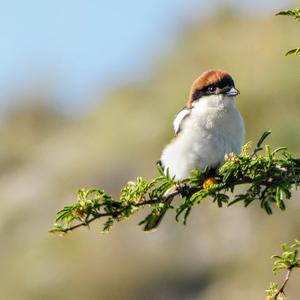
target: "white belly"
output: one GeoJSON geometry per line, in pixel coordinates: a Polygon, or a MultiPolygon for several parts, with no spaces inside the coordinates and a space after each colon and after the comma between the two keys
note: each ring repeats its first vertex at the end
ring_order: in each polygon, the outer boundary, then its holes
{"type": "Polygon", "coordinates": [[[170,175],[178,179],[183,179],[189,177],[193,169],[198,169],[203,171],[207,168],[216,168],[220,166],[224,163],[224,155],[231,152],[240,153],[240,149],[244,142],[244,124],[239,112],[233,104],[222,109],[215,107],[208,107],[204,104],[193,109],[191,114],[185,121],[183,129],[179,134],[163,151],[161,158],[161,162],[165,169],[169,169],[170,175]]]}

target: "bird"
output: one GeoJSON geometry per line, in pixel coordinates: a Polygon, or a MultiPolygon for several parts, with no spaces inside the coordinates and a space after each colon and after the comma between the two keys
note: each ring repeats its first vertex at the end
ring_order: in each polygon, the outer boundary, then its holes
{"type": "MultiPolygon", "coordinates": [[[[216,170],[225,163],[225,154],[234,153],[239,154],[245,138],[245,128],[243,119],[239,111],[236,106],[236,98],[240,93],[236,87],[233,79],[230,74],[225,71],[218,69],[209,69],[201,74],[192,84],[187,102],[183,108],[176,116],[173,122],[174,133],[174,137],[168,145],[163,149],[159,163],[164,171],[176,180],[182,180],[188,178],[191,174],[192,170],[199,170],[203,172],[210,170],[216,170]]],[[[148,231],[157,228],[167,209],[163,210],[145,225],[144,230],[148,231]]]]}

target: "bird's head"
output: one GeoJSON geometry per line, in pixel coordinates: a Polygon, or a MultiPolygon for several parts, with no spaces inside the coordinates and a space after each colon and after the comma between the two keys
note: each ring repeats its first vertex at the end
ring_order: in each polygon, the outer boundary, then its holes
{"type": "Polygon", "coordinates": [[[187,108],[192,108],[195,104],[200,102],[201,100],[205,99],[209,102],[213,102],[214,104],[222,102],[225,100],[232,102],[235,96],[239,94],[239,91],[235,87],[234,82],[232,78],[227,72],[220,70],[208,70],[203,73],[193,82],[187,104],[187,108]]]}

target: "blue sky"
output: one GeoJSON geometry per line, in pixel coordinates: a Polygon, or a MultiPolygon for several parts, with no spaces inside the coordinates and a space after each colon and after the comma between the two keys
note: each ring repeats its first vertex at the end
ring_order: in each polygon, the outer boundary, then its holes
{"type": "MultiPolygon", "coordinates": [[[[86,0],[50,0],[0,1],[0,95],[2,111],[11,103],[11,99],[5,100],[7,94],[46,80],[52,81],[58,100],[57,104],[66,109],[78,109],[83,108],[91,92],[96,89],[105,91],[113,85],[113,78],[117,78],[121,82],[143,73],[155,58],[165,49],[171,46],[176,40],[176,33],[191,19],[201,19],[202,16],[215,10],[218,4],[230,3],[241,6],[245,10],[253,10],[273,14],[274,9],[282,8],[283,3],[279,0],[261,1],[257,0],[247,1],[230,0],[232,1],[162,0],[143,1],[139,0],[118,1],[86,0]]],[[[286,1],[284,5],[288,7],[294,3],[286,1]]]]}

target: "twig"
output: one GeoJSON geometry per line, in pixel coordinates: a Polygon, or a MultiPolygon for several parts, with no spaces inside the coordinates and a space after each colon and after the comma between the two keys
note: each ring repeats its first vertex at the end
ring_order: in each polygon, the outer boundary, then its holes
{"type": "MultiPolygon", "coordinates": [[[[62,228],[60,231],[64,233],[71,231],[80,227],[88,227],[90,223],[94,221],[103,217],[113,217],[115,218],[122,214],[122,212],[127,208],[125,207],[121,209],[116,213],[112,213],[108,212],[103,213],[93,214],[93,216],[89,218],[84,220],[84,221],[66,228],[62,228]]],[[[159,203],[163,202],[167,202],[168,200],[172,199],[178,195],[182,194],[181,193],[180,189],[176,189],[172,192],[168,193],[168,195],[167,196],[155,199],[149,199],[141,201],[137,203],[133,203],[132,206],[137,207],[159,203]]],[[[250,183],[254,180],[251,179],[246,177],[244,178],[239,178],[222,187],[222,189],[228,189],[233,186],[238,185],[250,183]]],[[[201,186],[197,188],[193,187],[187,187],[187,189],[184,193],[192,194],[203,189],[203,187],[201,186]]],[[[269,184],[266,181],[265,185],[269,184]]]]}
{"type": "Polygon", "coordinates": [[[293,267],[289,267],[291,268],[288,268],[285,278],[280,287],[276,293],[274,297],[275,300],[276,300],[281,293],[284,294],[284,290],[286,285],[290,278],[290,277],[293,267]]]}
{"type": "MultiPolygon", "coordinates": [[[[67,228],[63,228],[62,227],[61,232],[66,233],[75,229],[79,227],[83,227],[87,226],[92,222],[102,217],[116,217],[122,213],[126,208],[122,208],[118,213],[112,213],[106,212],[108,213],[103,213],[93,214],[93,216],[87,219],[82,222],[67,228]]],[[[172,193],[168,194],[168,196],[153,200],[144,200],[140,202],[132,204],[134,207],[138,207],[148,205],[154,204],[160,202],[165,201],[165,202],[171,198],[173,198],[181,193],[177,190],[174,190],[172,193]]]]}

